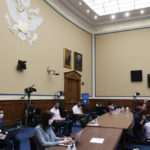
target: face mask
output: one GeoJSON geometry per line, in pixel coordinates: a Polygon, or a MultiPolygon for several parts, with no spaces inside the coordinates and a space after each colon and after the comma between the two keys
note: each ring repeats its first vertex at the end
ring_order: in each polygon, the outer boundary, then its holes
{"type": "Polygon", "coordinates": [[[53,119],[50,119],[48,123],[50,124],[48,125],[52,125],[53,121],[53,119]]]}
{"type": "Polygon", "coordinates": [[[4,114],[0,114],[0,118],[1,120],[4,116],[4,114]]]}
{"type": "Polygon", "coordinates": [[[57,107],[56,105],[55,109],[59,109],[58,105],[57,107]]]}

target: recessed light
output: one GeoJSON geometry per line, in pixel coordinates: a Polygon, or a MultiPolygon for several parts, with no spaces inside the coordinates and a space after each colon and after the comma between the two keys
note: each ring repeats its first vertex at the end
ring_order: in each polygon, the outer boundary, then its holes
{"type": "Polygon", "coordinates": [[[111,18],[112,20],[116,18],[116,16],[115,15],[111,15],[111,18]]]}
{"type": "Polygon", "coordinates": [[[96,15],[95,14],[94,19],[98,19],[98,16],[96,15]]]}
{"type": "Polygon", "coordinates": [[[82,2],[79,2],[80,7],[82,4],[82,2]]]}
{"type": "Polygon", "coordinates": [[[143,14],[144,14],[144,10],[141,10],[140,13],[143,14]]]}
{"type": "Polygon", "coordinates": [[[88,9],[85,11],[88,13],[91,11],[88,9]]]}
{"type": "Polygon", "coordinates": [[[129,11],[128,13],[127,11],[125,14],[126,17],[129,17],[130,15],[129,11]]]}

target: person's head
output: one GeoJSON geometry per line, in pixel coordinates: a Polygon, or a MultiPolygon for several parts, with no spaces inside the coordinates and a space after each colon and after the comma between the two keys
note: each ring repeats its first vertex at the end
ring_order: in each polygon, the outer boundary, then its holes
{"type": "Polygon", "coordinates": [[[147,119],[150,123],[150,115],[146,115],[146,121],[147,119]]]}
{"type": "Polygon", "coordinates": [[[109,100],[108,105],[112,105],[112,102],[110,101],[109,100]]]}
{"type": "Polygon", "coordinates": [[[77,103],[78,107],[81,107],[81,102],[80,101],[77,103]]]}
{"type": "Polygon", "coordinates": [[[57,110],[59,107],[59,102],[57,101],[54,102],[54,106],[57,110]]]}
{"type": "Polygon", "coordinates": [[[136,113],[141,114],[143,111],[142,106],[136,106],[135,111],[136,113]]]}
{"type": "Polygon", "coordinates": [[[53,122],[53,113],[49,111],[45,111],[41,116],[41,122],[40,120],[41,125],[44,130],[48,129],[52,124],[53,122]]]}
{"type": "Polygon", "coordinates": [[[4,115],[3,112],[3,108],[0,108],[0,119],[3,119],[4,115]]]}

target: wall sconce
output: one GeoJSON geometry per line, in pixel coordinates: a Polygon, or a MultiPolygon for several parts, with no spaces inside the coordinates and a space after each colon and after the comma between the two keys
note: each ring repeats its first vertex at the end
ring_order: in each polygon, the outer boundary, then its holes
{"type": "Polygon", "coordinates": [[[55,73],[57,72],[55,70],[51,70],[50,67],[51,66],[48,66],[47,71],[50,76],[51,71],[52,73],[53,71],[53,75],[59,75],[59,73],[55,73]]]}

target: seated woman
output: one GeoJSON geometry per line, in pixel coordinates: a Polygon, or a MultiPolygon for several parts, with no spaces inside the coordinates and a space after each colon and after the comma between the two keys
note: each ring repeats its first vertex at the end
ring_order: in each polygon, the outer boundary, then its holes
{"type": "Polygon", "coordinates": [[[112,112],[115,108],[112,102],[108,102],[108,108],[109,112],[112,112]]]}
{"type": "Polygon", "coordinates": [[[68,137],[69,138],[62,138],[56,137],[56,136],[51,127],[51,126],[53,122],[53,113],[49,112],[51,111],[46,111],[42,114],[41,119],[41,124],[37,126],[36,126],[34,135],[35,139],[36,145],[37,150],[43,150],[48,147],[57,145],[61,144],[65,144],[70,142],[72,139],[68,137]]]}

